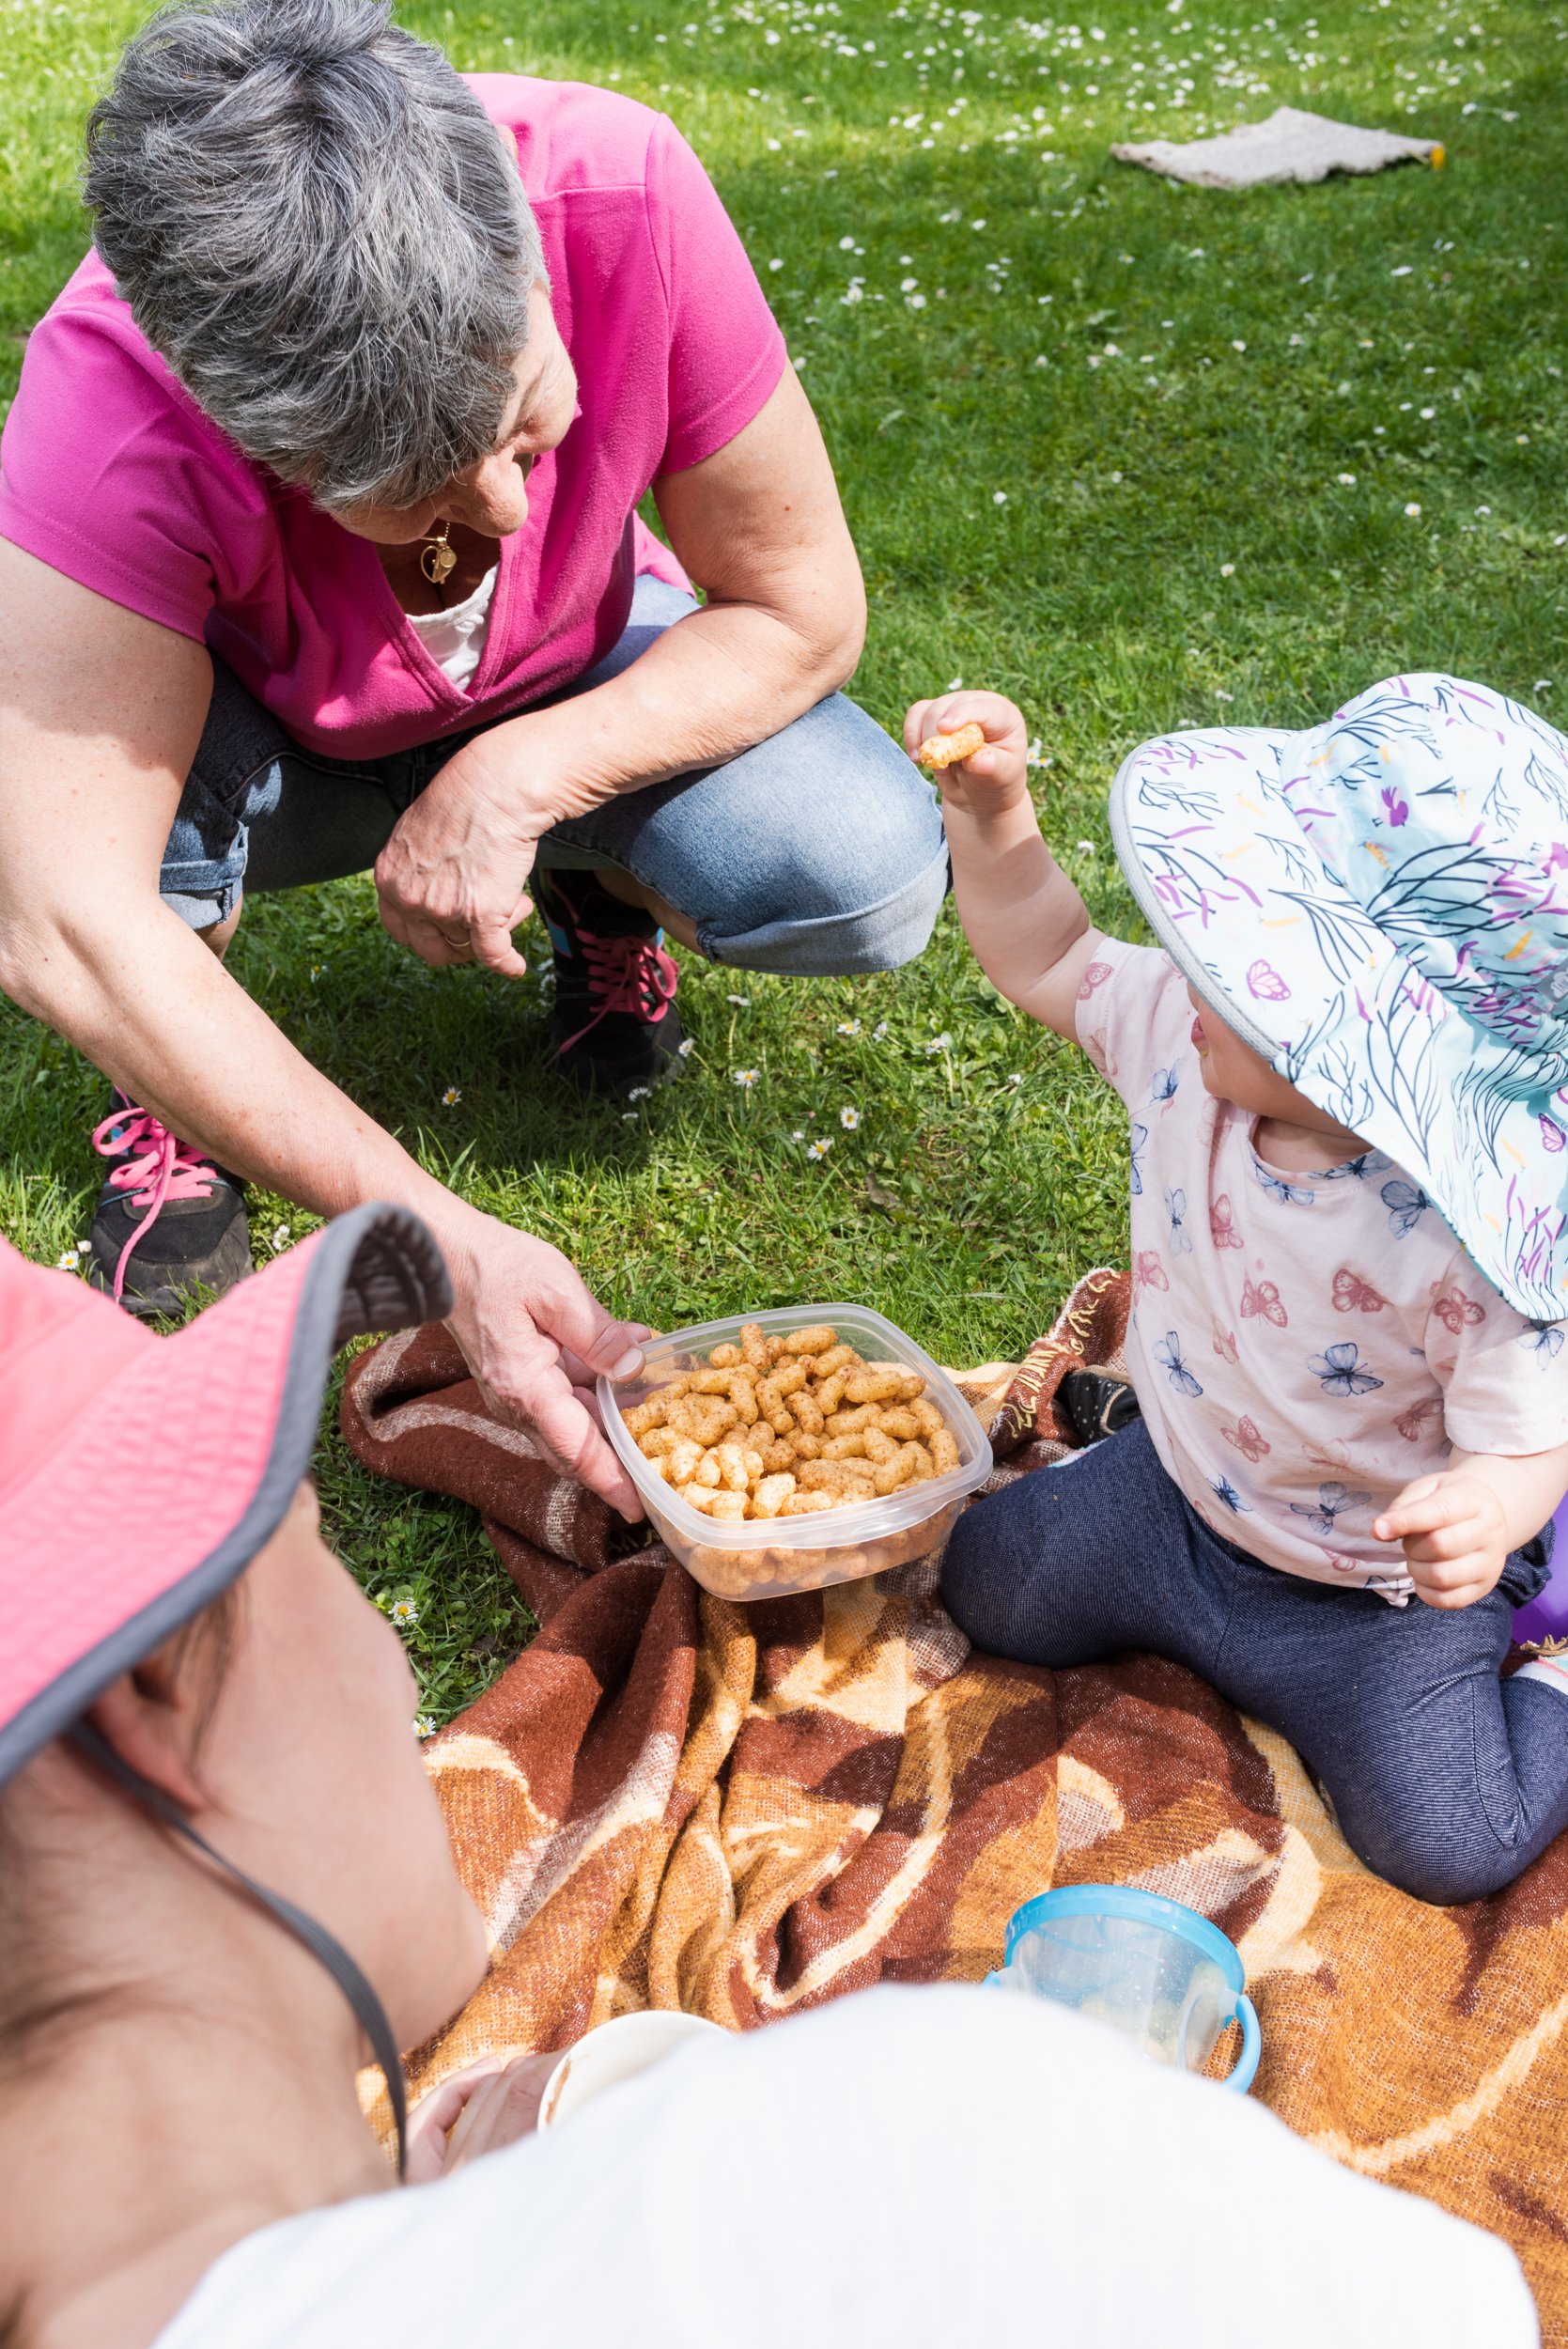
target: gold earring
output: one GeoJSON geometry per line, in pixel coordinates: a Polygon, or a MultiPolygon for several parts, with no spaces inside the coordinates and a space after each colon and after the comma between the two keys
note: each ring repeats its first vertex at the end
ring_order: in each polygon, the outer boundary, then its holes
{"type": "Polygon", "coordinates": [[[437,532],[427,539],[420,555],[420,566],[427,581],[438,588],[442,586],[456,567],[458,558],[449,542],[449,522],[443,519],[437,532]]]}

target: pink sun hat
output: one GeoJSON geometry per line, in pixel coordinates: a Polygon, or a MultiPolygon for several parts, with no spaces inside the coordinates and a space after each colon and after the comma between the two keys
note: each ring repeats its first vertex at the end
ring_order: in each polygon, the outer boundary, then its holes
{"type": "Polygon", "coordinates": [[[276,1260],[173,1335],[158,1336],[76,1278],[39,1268],[0,1240],[0,1782],[77,1719],[114,1679],[142,1659],[233,1581],[278,1527],[309,1464],[333,1356],[349,1337],[441,1318],[453,1299],[442,1254],[423,1221],[404,1208],[374,1204],[351,1211],[276,1260]]]}

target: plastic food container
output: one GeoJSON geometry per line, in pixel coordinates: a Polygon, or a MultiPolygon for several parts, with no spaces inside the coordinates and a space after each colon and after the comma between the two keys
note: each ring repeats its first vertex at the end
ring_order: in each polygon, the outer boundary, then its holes
{"type": "Polygon", "coordinates": [[[1131,1888],[1085,1884],[1038,1895],[1016,1911],[1006,1930],[1004,1968],[987,1979],[993,1983],[1051,1999],[1111,2025],[1151,2058],[1185,2071],[1203,2072],[1227,2025],[1237,2021],[1244,2036],[1240,2056],[1223,2086],[1245,2093],[1255,2076],[1262,2049],[1258,2019],[1244,1988],[1245,1971],[1235,1945],[1211,1921],[1181,1903],[1131,1888]]]}
{"type": "Polygon", "coordinates": [[[737,1601],[778,1597],[875,1575],[908,1563],[944,1542],[964,1502],[992,1470],[992,1451],[980,1423],[953,1382],[919,1346],[879,1315],[864,1307],[831,1303],[748,1313],[649,1340],[641,1377],[615,1384],[601,1375],[596,1388],[608,1438],[636,1486],[649,1518],[673,1553],[705,1588],[737,1601]],[[826,1323],[870,1362],[893,1364],[924,1377],[927,1397],[944,1419],[959,1449],[958,1468],[888,1496],[805,1517],[716,1524],[682,1501],[640,1451],[622,1416],[678,1373],[702,1367],[717,1345],[737,1342],[742,1326],[755,1323],[769,1336],[826,1323]]]}

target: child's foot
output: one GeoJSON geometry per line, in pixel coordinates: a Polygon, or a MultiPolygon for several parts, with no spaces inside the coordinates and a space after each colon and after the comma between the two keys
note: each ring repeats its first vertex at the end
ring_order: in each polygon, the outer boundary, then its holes
{"type": "Polygon", "coordinates": [[[532,890],[553,943],[556,989],[551,1035],[554,1066],[585,1090],[620,1098],[660,1082],[676,1064],[683,1033],[675,1003],[678,973],[675,960],[662,947],[662,931],[650,914],[611,896],[592,872],[536,871],[532,890]]]}
{"type": "Polygon", "coordinates": [[[93,1130],[93,1145],[110,1168],[101,1189],[91,1232],[88,1279],[139,1318],[181,1315],[196,1291],[208,1297],[226,1292],[252,1269],[242,1184],[238,1178],[169,1132],[160,1120],[116,1090],[110,1114],[93,1130]]]}

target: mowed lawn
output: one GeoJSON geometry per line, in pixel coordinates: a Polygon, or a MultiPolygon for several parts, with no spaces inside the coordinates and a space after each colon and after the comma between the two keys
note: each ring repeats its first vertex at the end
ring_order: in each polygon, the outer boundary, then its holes
{"type": "MultiPolygon", "coordinates": [[[[1568,235],[1568,8],[1539,0],[1274,0],[1274,7],[1077,0],[1072,21],[922,0],[503,0],[399,11],[466,67],[605,82],[672,115],[705,159],[746,240],[829,437],[871,591],[871,633],[854,692],[892,729],[908,699],[960,679],[1015,694],[1038,738],[1042,820],[1102,923],[1133,921],[1107,844],[1105,789],[1119,759],[1141,737],[1190,723],[1303,724],[1397,668],[1452,668],[1556,712],[1568,707],[1563,295],[1568,235]],[[1109,160],[1112,141],[1219,128],[1284,101],[1441,139],[1448,166],[1235,196],[1178,189],[1109,160]]],[[[1122,1112],[1071,1053],[1018,1019],[981,980],[950,910],[920,964],[884,978],[797,984],[684,963],[682,1006],[696,1047],[683,1078],[632,1114],[584,1105],[539,1070],[548,951],[521,984],[424,971],[381,933],[366,880],[252,905],[232,967],[302,1048],[477,1203],[559,1243],[614,1307],[663,1327],[765,1302],[863,1298],[951,1361],[1022,1349],[1078,1271],[1122,1253],[1126,1158],[1122,1112]]],[[[8,393],[27,334],[85,242],[73,186],[81,118],[138,8],[0,3],[0,294],[8,393]]],[[[515,1649],[530,1626],[469,1514],[363,1478],[329,1434],[322,1472],[334,1538],[376,1597],[414,1601],[407,1635],[431,1719],[446,1719],[515,1649]]],[[[0,1004],[0,1229],[52,1264],[85,1235],[94,1188],[85,1137],[105,1105],[102,1080],[67,1047],[0,1004]]],[[[288,1203],[253,1202],[258,1256],[310,1228],[288,1203]]]]}

